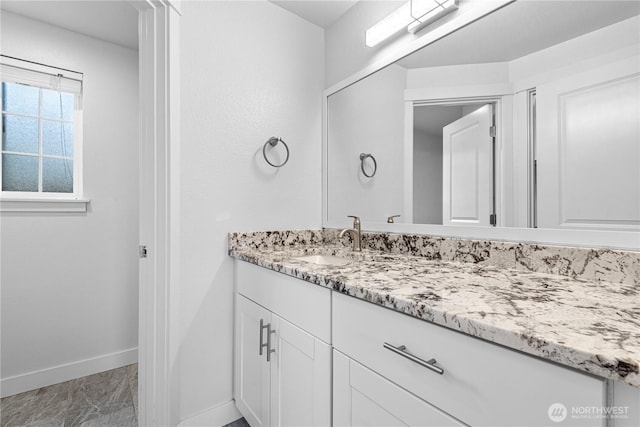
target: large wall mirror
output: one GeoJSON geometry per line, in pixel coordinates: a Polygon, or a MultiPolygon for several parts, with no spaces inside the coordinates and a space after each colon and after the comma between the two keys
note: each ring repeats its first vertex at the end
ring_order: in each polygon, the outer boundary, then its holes
{"type": "Polygon", "coordinates": [[[622,237],[620,245],[613,240],[609,245],[634,248],[640,245],[640,1],[545,1],[517,0],[354,83],[327,94],[325,153],[324,225],[337,228],[346,224],[346,215],[359,215],[368,230],[425,231],[446,230],[445,235],[459,234],[481,237],[516,235],[503,229],[571,230],[622,237]]]}

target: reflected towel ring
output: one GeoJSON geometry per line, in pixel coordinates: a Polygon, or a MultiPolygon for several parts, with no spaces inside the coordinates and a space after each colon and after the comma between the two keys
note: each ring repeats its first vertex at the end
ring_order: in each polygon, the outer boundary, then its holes
{"type": "Polygon", "coordinates": [[[361,153],[360,155],[361,165],[361,169],[364,176],[370,178],[374,176],[376,174],[377,170],[377,164],[376,160],[371,153],[361,153]],[[368,157],[369,158],[373,161],[374,168],[372,173],[368,175],[365,171],[365,161],[368,157]]]}
{"type": "Polygon", "coordinates": [[[266,162],[271,166],[277,168],[284,166],[288,162],[289,158],[289,149],[286,143],[280,138],[275,137],[271,137],[263,146],[263,155],[266,162]],[[286,157],[284,161],[280,164],[275,164],[270,161],[267,156],[266,150],[268,145],[274,147],[280,142],[285,147],[286,153],[286,157]]]}

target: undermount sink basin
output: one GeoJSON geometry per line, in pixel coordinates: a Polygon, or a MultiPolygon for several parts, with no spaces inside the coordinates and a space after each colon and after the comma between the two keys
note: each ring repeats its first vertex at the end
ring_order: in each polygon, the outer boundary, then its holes
{"type": "Polygon", "coordinates": [[[337,266],[341,266],[346,265],[351,263],[353,261],[350,259],[341,257],[333,255],[308,255],[304,256],[293,257],[292,259],[306,262],[318,265],[337,266]]]}

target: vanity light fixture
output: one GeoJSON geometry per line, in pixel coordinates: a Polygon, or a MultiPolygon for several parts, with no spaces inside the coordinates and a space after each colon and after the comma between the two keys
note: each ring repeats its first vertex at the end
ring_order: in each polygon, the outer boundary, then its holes
{"type": "Polygon", "coordinates": [[[414,0],[410,2],[412,5],[412,16],[420,16],[417,19],[408,25],[407,29],[410,33],[414,34],[423,28],[457,9],[458,9],[458,0],[444,0],[416,1],[414,0]],[[431,1],[432,5],[428,5],[431,1]],[[438,4],[434,7],[434,3],[438,4]],[[427,6],[428,10],[423,6],[427,6]]]}
{"type": "Polygon", "coordinates": [[[365,43],[368,47],[372,47],[376,45],[397,33],[404,28],[415,19],[411,17],[411,0],[396,10],[379,22],[367,30],[365,34],[365,43]]]}
{"type": "Polygon", "coordinates": [[[372,47],[394,35],[406,27],[409,32],[414,33],[447,14],[458,8],[458,0],[411,0],[406,3],[379,22],[367,30],[365,34],[365,43],[368,47],[372,47]]]}

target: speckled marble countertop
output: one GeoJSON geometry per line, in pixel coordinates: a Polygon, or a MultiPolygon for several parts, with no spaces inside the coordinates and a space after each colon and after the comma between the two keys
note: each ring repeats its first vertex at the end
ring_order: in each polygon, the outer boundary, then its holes
{"type": "Polygon", "coordinates": [[[229,254],[233,257],[276,271],[455,330],[609,379],[619,380],[640,388],[640,292],[634,284],[599,282],[576,278],[469,263],[431,260],[419,257],[370,251],[355,253],[339,246],[307,245],[294,247],[250,248],[232,247],[229,254]],[[321,266],[290,258],[306,254],[334,254],[351,258],[352,262],[344,267],[321,266]]]}

